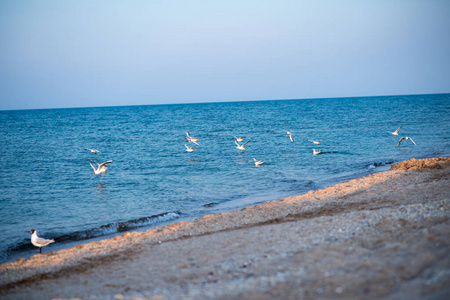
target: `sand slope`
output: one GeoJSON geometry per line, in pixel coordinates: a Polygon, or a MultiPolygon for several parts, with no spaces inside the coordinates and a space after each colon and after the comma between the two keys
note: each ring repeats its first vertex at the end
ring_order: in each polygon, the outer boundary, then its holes
{"type": "Polygon", "coordinates": [[[435,158],[423,160],[410,160],[393,166],[390,171],[374,174],[320,190],[227,213],[206,216],[191,222],[184,222],[145,232],[127,233],[109,240],[84,244],[73,248],[31,257],[0,266],[0,295],[2,299],[39,299],[62,298],[107,299],[117,298],[174,299],[306,299],[329,298],[362,299],[373,298],[396,299],[450,299],[450,222],[449,218],[450,184],[450,158],[435,158]]]}

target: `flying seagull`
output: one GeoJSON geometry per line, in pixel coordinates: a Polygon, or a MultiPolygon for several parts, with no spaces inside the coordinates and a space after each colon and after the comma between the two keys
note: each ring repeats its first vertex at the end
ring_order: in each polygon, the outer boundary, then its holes
{"type": "Polygon", "coordinates": [[[245,137],[246,136],[239,137],[235,136],[235,140],[239,142],[242,142],[245,137]]]}
{"type": "Polygon", "coordinates": [[[92,149],[86,148],[88,149],[83,149],[86,150],[92,153],[97,154],[99,151],[100,153],[100,151],[93,149],[92,149]]]}
{"type": "Polygon", "coordinates": [[[256,167],[258,167],[264,163],[263,161],[257,160],[254,158],[254,162],[256,167]]]}
{"type": "Polygon", "coordinates": [[[245,151],[245,145],[250,142],[248,141],[245,143],[241,145],[239,144],[237,140],[235,140],[235,142],[237,146],[236,148],[240,150],[245,151]]]}
{"type": "Polygon", "coordinates": [[[399,141],[397,145],[398,147],[402,141],[405,140],[411,140],[414,144],[415,146],[416,144],[412,138],[408,137],[402,137],[399,141]]]}
{"type": "Polygon", "coordinates": [[[399,130],[404,126],[400,126],[398,129],[393,132],[392,132],[385,130],[386,132],[390,133],[395,136],[399,136],[398,135],[399,130]]]}
{"type": "Polygon", "coordinates": [[[96,169],[90,162],[90,164],[94,171],[92,174],[95,174],[101,176],[101,173],[105,173],[107,169],[107,164],[112,162],[112,160],[110,160],[105,162],[101,164],[98,164],[97,162],[98,167],[96,169]]]}
{"type": "Polygon", "coordinates": [[[187,139],[188,142],[192,142],[198,145],[199,145],[198,142],[198,138],[192,137],[188,131],[186,131],[187,139]]]}
{"type": "Polygon", "coordinates": [[[293,135],[291,132],[287,131],[288,132],[284,132],[289,135],[291,142],[294,142],[293,135]]]}
{"type": "Polygon", "coordinates": [[[184,151],[189,152],[193,152],[195,148],[196,149],[200,149],[196,147],[190,147],[185,144],[186,150],[184,151]]]}
{"type": "Polygon", "coordinates": [[[317,155],[321,154],[321,150],[319,150],[313,149],[313,155],[317,155]]]}
{"type": "Polygon", "coordinates": [[[31,242],[34,246],[39,247],[40,253],[42,253],[42,247],[49,245],[51,243],[55,242],[55,240],[53,239],[48,239],[42,238],[37,236],[37,233],[35,229],[33,229],[28,232],[31,233],[32,233],[31,238],[31,242]]]}
{"type": "Polygon", "coordinates": [[[313,144],[320,145],[320,142],[323,140],[316,140],[318,141],[312,140],[308,140],[311,141],[313,144]]]}

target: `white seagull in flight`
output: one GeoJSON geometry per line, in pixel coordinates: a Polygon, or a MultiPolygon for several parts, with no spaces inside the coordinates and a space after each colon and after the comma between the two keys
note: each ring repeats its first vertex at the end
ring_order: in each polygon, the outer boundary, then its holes
{"type": "Polygon", "coordinates": [[[291,142],[294,142],[293,135],[291,132],[287,131],[288,132],[284,132],[289,135],[291,142]]]}
{"type": "Polygon", "coordinates": [[[400,126],[396,131],[392,132],[385,130],[386,132],[390,133],[395,136],[399,136],[398,135],[399,130],[404,126],[400,126]]]}
{"type": "Polygon", "coordinates": [[[308,140],[311,141],[313,144],[320,145],[320,142],[323,140],[316,140],[318,141],[312,140],[308,140]]]}
{"type": "Polygon", "coordinates": [[[415,146],[416,144],[412,138],[408,137],[402,137],[399,141],[397,145],[398,147],[402,141],[405,140],[411,140],[414,144],[415,146]]]}
{"type": "Polygon", "coordinates": [[[194,149],[200,149],[196,147],[190,147],[185,144],[186,150],[184,151],[189,152],[194,152],[194,149]]]}
{"type": "Polygon", "coordinates": [[[101,173],[105,173],[107,169],[107,164],[112,162],[112,160],[110,160],[105,162],[101,164],[98,164],[97,162],[98,168],[95,168],[90,162],[90,164],[94,171],[92,174],[98,175],[101,176],[101,173]]]}
{"type": "Polygon", "coordinates": [[[87,148],[83,150],[87,150],[92,153],[97,154],[99,151],[100,153],[100,151],[93,149],[92,149],[87,148]]]}
{"type": "Polygon", "coordinates": [[[248,141],[245,143],[241,145],[239,144],[237,140],[235,140],[235,142],[237,146],[236,148],[240,150],[245,151],[245,145],[251,141],[248,141]]]}
{"type": "Polygon", "coordinates": [[[198,145],[199,145],[198,142],[198,138],[192,137],[188,131],[187,130],[186,134],[188,138],[187,139],[188,142],[192,142],[198,145]]]}
{"type": "Polygon", "coordinates": [[[258,167],[264,163],[263,161],[257,160],[254,158],[254,162],[256,167],[258,167]]]}
{"type": "Polygon", "coordinates": [[[239,142],[242,142],[245,137],[246,136],[239,137],[235,136],[235,140],[239,142]]]}
{"type": "Polygon", "coordinates": [[[33,229],[28,233],[32,233],[31,240],[31,242],[34,246],[39,247],[40,251],[41,254],[42,252],[42,247],[49,245],[51,243],[55,242],[55,240],[53,239],[47,239],[38,237],[35,229],[33,229]]]}
{"type": "Polygon", "coordinates": [[[313,155],[317,155],[321,154],[321,150],[319,150],[313,149],[313,155]]]}

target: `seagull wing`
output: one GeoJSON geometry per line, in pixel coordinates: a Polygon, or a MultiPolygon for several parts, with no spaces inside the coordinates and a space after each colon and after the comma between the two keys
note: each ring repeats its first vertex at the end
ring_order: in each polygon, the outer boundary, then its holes
{"type": "Polygon", "coordinates": [[[404,126],[401,126],[394,132],[396,133],[400,132],[398,131],[404,126]]]}
{"type": "Polygon", "coordinates": [[[235,143],[239,148],[240,146],[237,140],[235,138],[235,143]]]}
{"type": "Polygon", "coordinates": [[[187,130],[186,133],[186,134],[189,139],[193,139],[193,138],[187,130]]]}
{"type": "Polygon", "coordinates": [[[94,172],[98,170],[91,164],[93,163],[90,163],[90,164],[91,166],[94,170],[94,172]]]}
{"type": "Polygon", "coordinates": [[[106,164],[111,163],[114,161],[110,160],[108,161],[107,161],[99,165],[99,169],[101,167],[106,167],[106,164]]]}
{"type": "Polygon", "coordinates": [[[251,141],[248,141],[241,146],[243,147],[248,143],[251,141]]]}
{"type": "Polygon", "coordinates": [[[293,143],[294,141],[292,133],[289,133],[290,139],[293,143]]]}
{"type": "Polygon", "coordinates": [[[414,143],[415,146],[416,144],[412,138],[408,138],[414,143]]]}
{"type": "Polygon", "coordinates": [[[397,145],[398,146],[399,146],[401,142],[406,138],[402,137],[399,141],[397,145]]]}

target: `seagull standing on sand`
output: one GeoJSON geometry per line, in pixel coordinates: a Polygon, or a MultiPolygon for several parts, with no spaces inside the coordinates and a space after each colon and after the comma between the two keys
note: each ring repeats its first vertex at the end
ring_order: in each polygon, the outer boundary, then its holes
{"type": "Polygon", "coordinates": [[[245,145],[251,141],[248,141],[242,145],[239,144],[237,140],[235,140],[235,142],[237,146],[236,148],[242,151],[245,151],[245,145]]]}
{"type": "Polygon", "coordinates": [[[100,151],[93,149],[92,149],[86,148],[88,149],[83,149],[86,150],[92,153],[97,154],[99,151],[100,153],[100,151]]]}
{"type": "Polygon", "coordinates": [[[198,138],[192,137],[188,131],[187,130],[186,134],[188,138],[187,139],[188,142],[192,142],[198,145],[199,145],[198,142],[198,138]]]}
{"type": "Polygon", "coordinates": [[[396,131],[392,132],[385,130],[386,132],[390,133],[395,136],[399,136],[398,135],[399,130],[404,126],[400,126],[396,131]]]}
{"type": "Polygon", "coordinates": [[[34,246],[39,247],[40,253],[42,253],[42,247],[49,245],[51,243],[55,242],[55,240],[53,239],[47,239],[38,237],[35,229],[33,229],[28,233],[32,233],[31,238],[31,242],[34,246]]]}
{"type": "Polygon", "coordinates": [[[263,161],[257,160],[254,158],[254,162],[256,167],[258,167],[264,163],[263,161]]]}
{"type": "Polygon", "coordinates": [[[321,154],[321,150],[319,150],[313,149],[313,155],[317,155],[321,154]]]}
{"type": "Polygon", "coordinates": [[[200,149],[196,147],[190,147],[185,144],[186,150],[184,151],[189,152],[194,152],[194,149],[200,149]]]}
{"type": "Polygon", "coordinates": [[[284,132],[289,135],[291,142],[294,142],[293,135],[291,132],[287,131],[288,132],[284,132]]]}
{"type": "Polygon", "coordinates": [[[105,162],[101,164],[98,164],[97,162],[98,167],[96,169],[90,162],[90,164],[94,171],[92,174],[98,175],[101,176],[101,173],[105,173],[107,169],[107,165],[106,164],[112,163],[112,160],[110,160],[105,162]]]}
{"type": "Polygon", "coordinates": [[[414,145],[416,145],[416,144],[412,138],[408,137],[402,137],[399,141],[397,145],[398,147],[402,141],[405,140],[411,140],[414,145]]]}

